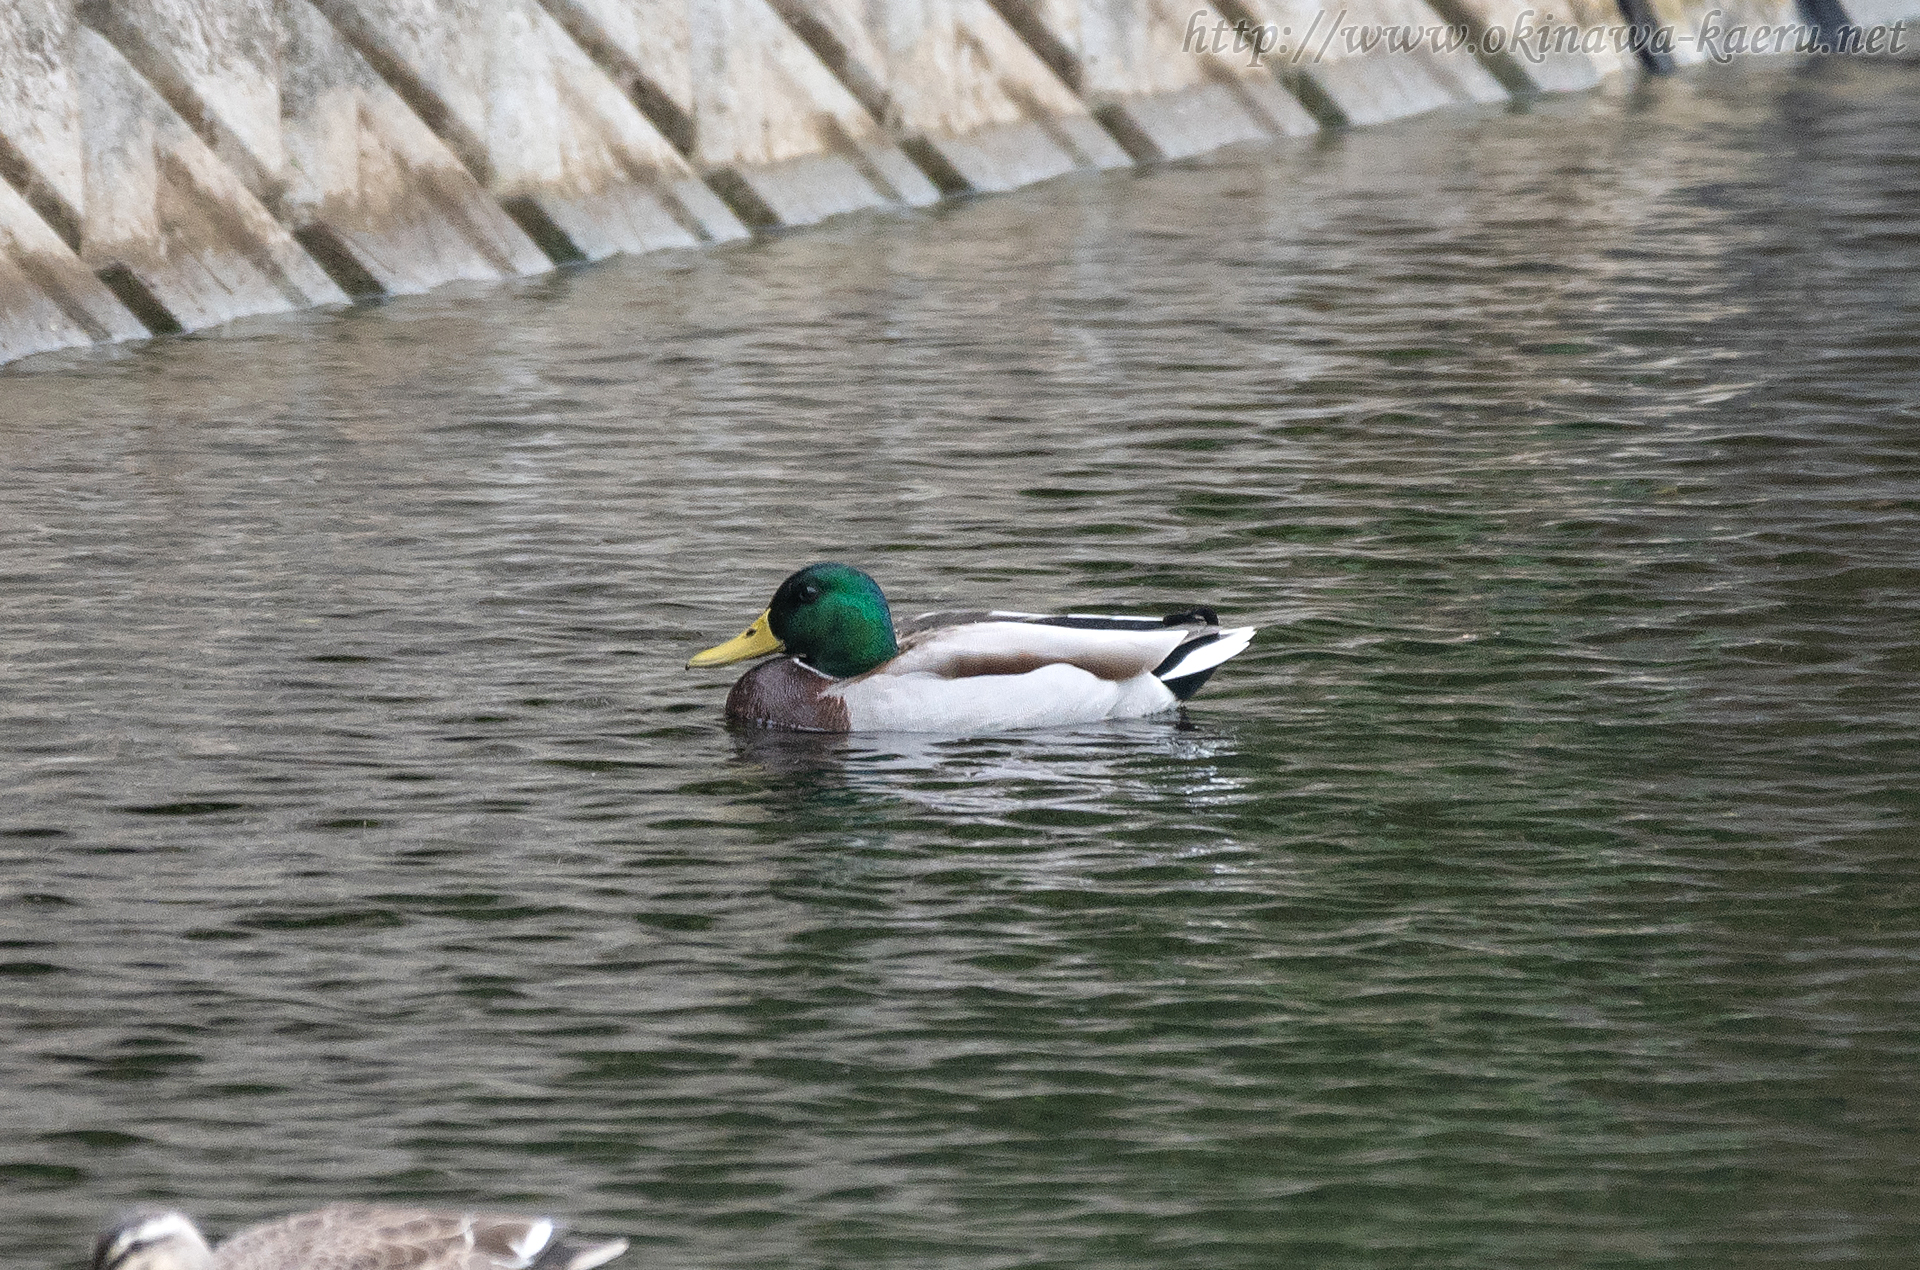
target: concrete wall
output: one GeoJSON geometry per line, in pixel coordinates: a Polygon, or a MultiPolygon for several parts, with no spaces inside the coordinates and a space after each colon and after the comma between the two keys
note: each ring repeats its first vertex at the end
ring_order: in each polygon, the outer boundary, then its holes
{"type": "Polygon", "coordinates": [[[1845,0],[1842,6],[1846,15],[1853,21],[1865,25],[1890,25],[1902,21],[1906,22],[1910,31],[1920,31],[1920,0],[1845,0]]]}
{"type": "MultiPolygon", "coordinates": [[[[1635,67],[1635,57],[1615,50],[1610,43],[1598,38],[1586,41],[1593,49],[1524,52],[1516,49],[1482,54],[1481,61],[1503,84],[1517,91],[1556,92],[1580,91],[1595,86],[1607,77],[1635,67]]],[[[1437,12],[1449,22],[1463,24],[1474,34],[1477,44],[1485,48],[1487,33],[1497,29],[1509,38],[1524,22],[1538,22],[1543,9],[1584,35],[1595,31],[1603,38],[1608,27],[1617,27],[1622,21],[1621,9],[1615,0],[1563,0],[1551,6],[1538,5],[1535,0],[1429,0],[1437,12]]]]}
{"type": "Polygon", "coordinates": [[[616,81],[741,220],[754,228],[801,225],[858,208],[929,205],[940,194],[852,93],[765,0],[543,0],[547,8],[616,81]]]}
{"type": "Polygon", "coordinates": [[[1331,6],[1316,0],[1231,0],[1230,12],[1245,12],[1258,22],[1279,27],[1293,48],[1308,51],[1305,56],[1274,59],[1284,81],[1324,122],[1333,125],[1364,125],[1384,122],[1456,104],[1489,103],[1505,100],[1509,92],[1485,64],[1465,50],[1436,51],[1425,45],[1403,52],[1355,50],[1343,33],[1366,28],[1430,29],[1445,26],[1448,22],[1425,0],[1373,0],[1365,5],[1331,6]]]}
{"type": "Polygon", "coordinates": [[[1211,3],[1183,0],[993,0],[996,9],[1067,86],[1076,92],[1132,158],[1139,162],[1187,157],[1237,142],[1313,133],[1319,124],[1281,84],[1272,68],[1242,49],[1219,48],[1218,31],[1233,21],[1211,3]]]}
{"type": "MultiPolygon", "coordinates": [[[[1009,189],[1079,169],[1113,168],[1523,94],[1583,90],[1645,61],[1604,42],[1536,57],[1488,46],[1485,35],[1538,15],[1531,0],[966,0],[0,0],[0,362],[60,347],[203,328],[248,315],[421,290],[455,280],[494,280],[617,253],[721,243],[858,209],[925,206],[945,196],[1009,189]],[[1472,48],[1390,50],[1326,38],[1337,14],[1348,29],[1460,27],[1476,35],[1472,48]],[[1247,37],[1259,25],[1286,38],[1258,59],[1247,37]]],[[[1665,62],[1680,67],[1704,58],[1690,36],[1710,7],[1736,22],[1920,20],[1920,0],[1561,0],[1557,20],[1598,34],[1631,18],[1672,22],[1683,37],[1665,62]]]]}
{"type": "Polygon", "coordinates": [[[353,293],[411,293],[455,279],[491,280],[550,267],[550,262],[480,187],[466,168],[308,0],[148,0],[82,7],[82,15],[133,64],[258,200],[353,293]]]}

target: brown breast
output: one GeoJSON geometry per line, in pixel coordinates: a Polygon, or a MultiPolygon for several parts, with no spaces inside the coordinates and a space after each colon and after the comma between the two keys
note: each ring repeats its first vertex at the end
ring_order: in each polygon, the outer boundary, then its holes
{"type": "Polygon", "coordinates": [[[850,727],[847,706],[841,698],[822,695],[834,681],[806,668],[790,657],[775,657],[750,671],[737,681],[728,695],[725,711],[728,718],[764,726],[822,732],[848,732],[850,727]]]}

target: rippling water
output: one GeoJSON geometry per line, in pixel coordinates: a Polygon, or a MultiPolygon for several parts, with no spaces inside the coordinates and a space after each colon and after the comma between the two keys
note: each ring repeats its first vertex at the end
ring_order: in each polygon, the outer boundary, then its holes
{"type": "Polygon", "coordinates": [[[1070,180],[914,217],[859,218],[737,249],[657,257],[123,350],[37,359],[0,378],[0,1199],[6,1267],[75,1266],[102,1217],[130,1202],[179,1202],[218,1230],[343,1195],[550,1208],[637,1238],[636,1266],[1160,1267],[1912,1264],[1920,1104],[1917,682],[1920,670],[1920,101],[1911,64],[1740,67],[1503,112],[1463,112],[1162,170],[1070,180]],[[867,565],[899,604],[1147,609],[1205,601],[1266,630],[1179,718],[982,740],[780,737],[723,727],[724,675],[682,671],[686,654],[740,628],[792,566],[827,556],[867,565]]]}

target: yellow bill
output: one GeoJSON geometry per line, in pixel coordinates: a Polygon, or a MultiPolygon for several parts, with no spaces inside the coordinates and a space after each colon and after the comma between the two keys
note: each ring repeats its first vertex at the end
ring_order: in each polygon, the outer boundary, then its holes
{"type": "Polygon", "coordinates": [[[784,643],[771,632],[769,611],[763,611],[744,632],[730,640],[696,654],[686,663],[687,668],[701,668],[725,665],[784,651],[784,643]]]}

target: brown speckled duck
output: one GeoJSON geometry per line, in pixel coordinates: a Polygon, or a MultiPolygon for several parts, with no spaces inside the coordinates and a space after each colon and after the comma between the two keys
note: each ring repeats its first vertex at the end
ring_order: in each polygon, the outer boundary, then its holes
{"type": "Polygon", "coordinates": [[[213,1248],[190,1219],[175,1211],[137,1214],[104,1233],[96,1243],[91,1270],[591,1270],[621,1255],[628,1247],[626,1239],[579,1239],[560,1236],[551,1218],[437,1212],[410,1208],[341,1204],[247,1228],[213,1248]]]}

